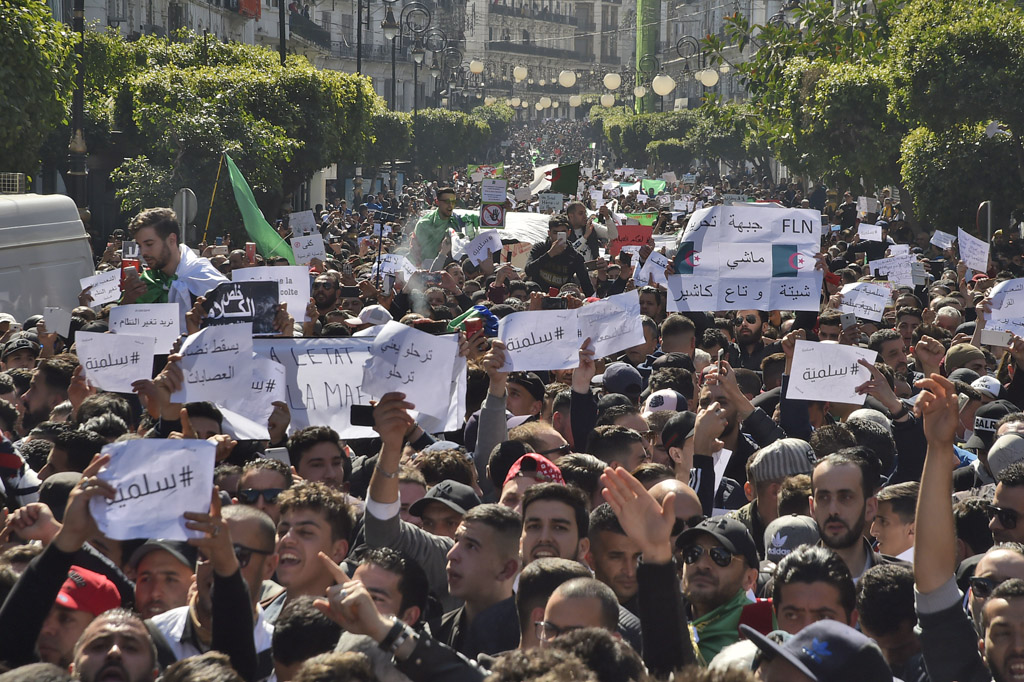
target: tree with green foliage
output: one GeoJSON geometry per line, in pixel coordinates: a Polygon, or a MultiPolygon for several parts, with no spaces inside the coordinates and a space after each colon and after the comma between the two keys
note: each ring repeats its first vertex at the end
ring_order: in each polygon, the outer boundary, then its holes
{"type": "MultiPolygon", "coordinates": [[[[49,134],[67,118],[75,74],[74,53],[75,37],[69,28],[54,18],[46,4],[37,0],[4,0],[0,5],[0,161],[0,171],[25,173],[34,177],[41,162],[40,149],[49,134]]],[[[63,139],[63,151],[67,154],[68,134],[63,139]]]]}
{"type": "Polygon", "coordinates": [[[402,112],[396,112],[380,107],[372,114],[372,140],[367,146],[362,162],[370,169],[374,169],[367,175],[371,177],[376,175],[375,171],[391,160],[403,160],[407,158],[411,149],[412,131],[412,118],[410,114],[402,112]]]}
{"type": "Polygon", "coordinates": [[[420,109],[414,123],[414,132],[420,166],[425,170],[447,168],[476,162],[475,157],[488,141],[491,135],[491,131],[487,123],[461,112],[444,109],[420,109]]]}

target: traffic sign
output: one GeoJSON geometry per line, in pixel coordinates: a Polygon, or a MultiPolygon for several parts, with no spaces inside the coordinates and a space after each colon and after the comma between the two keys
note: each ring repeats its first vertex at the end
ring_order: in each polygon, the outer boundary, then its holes
{"type": "Polygon", "coordinates": [[[481,226],[485,228],[503,228],[505,224],[505,208],[503,204],[483,204],[481,208],[481,226]]]}

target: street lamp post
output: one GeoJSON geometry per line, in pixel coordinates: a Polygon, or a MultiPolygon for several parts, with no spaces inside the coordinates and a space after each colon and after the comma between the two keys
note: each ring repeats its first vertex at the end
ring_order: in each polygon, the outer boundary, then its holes
{"type": "MultiPolygon", "coordinates": [[[[385,18],[381,24],[385,39],[391,41],[391,94],[390,109],[397,110],[396,82],[396,50],[397,44],[403,41],[406,28],[419,40],[419,36],[429,29],[432,17],[431,12],[424,3],[417,0],[408,4],[401,9],[397,22],[393,10],[393,5],[396,0],[392,0],[388,6],[385,18]]],[[[416,64],[414,55],[414,78],[416,64]]],[[[422,62],[422,47],[420,59],[422,62]]]]}
{"type": "Polygon", "coordinates": [[[370,12],[370,0],[355,0],[358,4],[357,15],[357,67],[356,72],[361,75],[362,55],[362,38],[364,22],[369,28],[370,12]],[[366,12],[365,20],[363,17],[364,7],[366,12]]]}
{"type": "Polygon", "coordinates": [[[81,216],[85,222],[88,216],[87,177],[87,160],[88,152],[84,137],[84,77],[85,73],[84,52],[84,0],[74,0],[73,11],[73,30],[77,36],[76,53],[78,66],[72,104],[72,133],[69,145],[69,174],[72,179],[72,192],[81,216]]]}

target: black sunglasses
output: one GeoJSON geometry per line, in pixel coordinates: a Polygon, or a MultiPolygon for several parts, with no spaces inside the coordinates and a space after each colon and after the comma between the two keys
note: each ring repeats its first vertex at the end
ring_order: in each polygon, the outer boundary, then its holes
{"type": "Polygon", "coordinates": [[[313,285],[313,289],[321,288],[330,290],[336,288],[335,284],[330,282],[318,282],[314,281],[313,285]]]}
{"type": "Polygon", "coordinates": [[[970,588],[973,594],[976,598],[986,599],[990,596],[992,592],[1002,581],[997,581],[991,578],[974,576],[969,579],[970,588]]]}
{"type": "Polygon", "coordinates": [[[696,563],[700,558],[707,551],[713,562],[720,567],[724,568],[730,565],[734,557],[733,554],[723,547],[717,546],[707,549],[701,545],[690,545],[683,550],[683,560],[688,565],[696,563]]]}
{"type": "Polygon", "coordinates": [[[742,324],[744,320],[749,324],[755,324],[759,322],[760,318],[755,315],[748,315],[744,317],[739,317],[735,318],[733,322],[734,326],[738,326],[742,324]]]}
{"type": "Polygon", "coordinates": [[[256,504],[261,495],[267,504],[275,504],[279,495],[285,490],[282,488],[271,488],[269,489],[241,489],[237,491],[237,496],[240,501],[248,505],[256,504]]]}
{"type": "Polygon", "coordinates": [[[539,452],[538,454],[546,456],[546,457],[554,454],[563,455],[570,454],[572,451],[572,447],[567,443],[562,445],[555,448],[539,452]]]}
{"type": "Polygon", "coordinates": [[[990,504],[985,508],[989,519],[997,518],[1001,526],[1007,530],[1012,530],[1016,528],[1020,515],[1017,511],[1012,509],[999,507],[990,504]]]}
{"type": "MultiPolygon", "coordinates": [[[[233,550],[236,558],[239,564],[240,568],[246,568],[249,564],[254,554],[258,554],[267,556],[273,554],[273,551],[264,551],[238,544],[233,544],[233,550]]],[[[204,563],[210,560],[204,553],[200,552],[197,557],[199,563],[204,563]]]]}

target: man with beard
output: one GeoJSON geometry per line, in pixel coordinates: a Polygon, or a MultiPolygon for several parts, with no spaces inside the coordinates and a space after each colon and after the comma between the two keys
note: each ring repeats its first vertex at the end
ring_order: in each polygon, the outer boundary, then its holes
{"type": "Polygon", "coordinates": [[[768,319],[768,315],[765,311],[751,310],[739,310],[734,320],[735,332],[735,342],[730,352],[731,362],[734,366],[757,371],[763,359],[771,355],[782,351],[781,341],[775,341],[767,344],[763,337],[763,331],[768,319]]]}
{"type": "Polygon", "coordinates": [[[819,460],[815,465],[812,476],[811,514],[817,524],[822,544],[834,550],[847,566],[855,583],[866,570],[873,566],[894,559],[887,559],[873,550],[863,533],[877,512],[877,500],[875,496],[879,474],[879,464],[864,457],[860,448],[844,448],[819,460]]]}
{"type": "Polygon", "coordinates": [[[906,377],[912,387],[914,382],[924,376],[910,371],[908,365],[908,360],[905,350],[903,337],[895,329],[883,329],[870,335],[868,348],[878,353],[881,361],[890,367],[899,377],[906,377]]]}
{"type": "Polygon", "coordinates": [[[312,297],[316,306],[318,316],[323,316],[329,311],[337,309],[340,295],[340,280],[336,272],[331,271],[320,274],[316,277],[312,286],[312,297]]]}
{"type": "Polygon", "coordinates": [[[998,474],[993,501],[988,508],[990,522],[989,527],[996,543],[1011,542],[1021,543],[1024,538],[1024,522],[1020,519],[1024,511],[1024,464],[1018,462],[1011,465],[998,474]]]}
{"type": "Polygon", "coordinates": [[[62,354],[41,361],[32,378],[29,388],[20,398],[24,408],[23,427],[26,433],[42,422],[47,420],[52,409],[68,398],[67,392],[75,369],[78,365],[77,357],[69,354],[62,354]]]}
{"type": "Polygon", "coordinates": [[[143,682],[155,680],[158,674],[156,650],[144,624],[136,615],[120,608],[107,612],[92,621],[83,633],[74,648],[74,658],[70,668],[73,678],[85,682],[98,682],[102,680],[115,679],[124,682],[143,682]]]}
{"type": "Polygon", "coordinates": [[[178,303],[183,317],[192,307],[192,297],[204,296],[208,291],[229,280],[213,266],[208,259],[196,256],[190,248],[180,243],[180,228],[175,212],[169,208],[155,208],[142,211],[128,224],[131,237],[138,243],[141,257],[146,263],[149,269],[139,274],[137,279],[127,280],[121,303],[154,303],[163,302],[178,303]]]}

